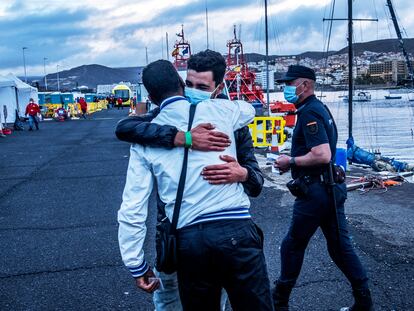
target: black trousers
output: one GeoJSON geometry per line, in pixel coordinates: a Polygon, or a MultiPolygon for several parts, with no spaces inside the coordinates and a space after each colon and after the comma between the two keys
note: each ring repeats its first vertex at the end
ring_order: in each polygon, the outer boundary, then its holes
{"type": "Polygon", "coordinates": [[[203,223],[180,229],[177,236],[178,252],[178,276],[180,296],[184,310],[211,311],[220,310],[220,303],[221,289],[224,288],[228,294],[232,309],[236,311],[243,310],[250,311],[273,310],[268,275],[263,250],[263,239],[259,228],[249,219],[243,220],[220,220],[203,223]]]}
{"type": "Polygon", "coordinates": [[[340,232],[338,244],[338,237],[334,211],[331,197],[325,185],[320,183],[314,183],[309,186],[309,193],[303,198],[295,200],[292,219],[289,230],[281,245],[281,274],[279,280],[280,282],[293,287],[299,275],[303,262],[305,251],[309,241],[319,226],[321,228],[326,240],[329,254],[333,261],[344,274],[350,282],[354,289],[364,289],[368,287],[368,279],[365,271],[359,259],[354,250],[347,227],[347,223],[344,212],[344,205],[346,198],[346,188],[345,184],[335,185],[335,190],[337,205],[338,220],[340,232]]]}

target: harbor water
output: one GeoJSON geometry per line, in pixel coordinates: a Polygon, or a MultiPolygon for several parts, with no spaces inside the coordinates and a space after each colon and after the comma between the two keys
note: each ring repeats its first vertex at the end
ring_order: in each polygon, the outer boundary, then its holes
{"type": "MultiPolygon", "coordinates": [[[[356,144],[360,147],[369,151],[379,150],[383,156],[392,158],[414,164],[414,101],[409,101],[414,98],[414,93],[401,93],[402,99],[384,99],[390,92],[383,90],[371,90],[372,101],[366,102],[357,102],[353,103],[353,134],[356,144]]],[[[348,93],[344,91],[337,91],[335,92],[323,92],[320,99],[328,106],[336,121],[339,133],[338,147],[346,148],[346,140],[348,136],[348,103],[343,101],[343,96],[348,93]]],[[[270,100],[283,100],[283,93],[279,92],[270,94],[270,100]]],[[[320,97],[320,91],[315,94],[320,97]]],[[[394,93],[391,95],[398,95],[394,93]]]]}

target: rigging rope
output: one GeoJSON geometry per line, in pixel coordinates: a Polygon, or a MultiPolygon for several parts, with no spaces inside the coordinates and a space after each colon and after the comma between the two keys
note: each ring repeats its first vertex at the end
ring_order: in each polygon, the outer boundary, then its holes
{"type": "MultiPolygon", "coordinates": [[[[376,4],[376,0],[373,0],[373,3],[375,14],[376,19],[379,20],[378,15],[377,6],[376,4]]],[[[376,39],[379,40],[379,24],[377,21],[376,26],[376,39]]]]}
{"type": "Polygon", "coordinates": [[[335,9],[335,5],[336,1],[334,0],[332,1],[332,5],[330,11],[330,19],[328,29],[328,35],[326,45],[326,49],[324,57],[325,61],[324,62],[324,73],[323,78],[324,76],[323,84],[322,84],[320,96],[322,97],[325,84],[324,82],[325,82],[327,74],[326,75],[328,61],[329,55],[330,42],[331,38],[332,30],[333,20],[335,9]]]}

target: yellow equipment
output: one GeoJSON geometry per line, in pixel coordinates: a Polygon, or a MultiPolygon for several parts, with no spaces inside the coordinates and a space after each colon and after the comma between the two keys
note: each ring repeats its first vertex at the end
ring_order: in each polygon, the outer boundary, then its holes
{"type": "Polygon", "coordinates": [[[122,105],[125,106],[131,106],[131,101],[132,93],[131,89],[127,86],[123,84],[119,84],[113,88],[112,93],[117,101],[118,98],[121,98],[123,103],[122,105]]]}
{"type": "Polygon", "coordinates": [[[255,117],[252,123],[248,125],[251,131],[253,142],[253,147],[272,147],[275,143],[275,137],[276,139],[276,145],[282,146],[286,140],[286,136],[284,132],[284,128],[286,123],[285,119],[282,117],[255,117]],[[270,125],[270,127],[266,128],[266,124],[270,125]]]}

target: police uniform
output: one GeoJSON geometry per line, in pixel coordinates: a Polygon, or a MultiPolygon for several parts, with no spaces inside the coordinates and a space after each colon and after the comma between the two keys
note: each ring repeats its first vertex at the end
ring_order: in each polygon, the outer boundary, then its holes
{"type": "MultiPolygon", "coordinates": [[[[308,167],[300,167],[295,165],[293,160],[291,168],[292,178],[305,185],[305,193],[296,198],[293,208],[293,214],[289,230],[281,245],[281,273],[273,294],[274,296],[276,310],[287,310],[288,301],[291,290],[295,284],[300,272],[306,248],[310,239],[320,226],[327,241],[329,255],[350,282],[354,291],[368,290],[366,273],[360,261],[353,248],[347,228],[347,224],[344,213],[344,203],[347,196],[347,192],[345,183],[334,185],[336,201],[336,215],[331,190],[327,184],[329,165],[320,165],[308,167]]],[[[302,156],[310,152],[312,148],[322,144],[329,143],[333,162],[336,153],[337,131],[335,123],[327,107],[312,94],[302,102],[296,105],[297,111],[297,123],[293,132],[291,154],[292,158],[302,156]]],[[[298,78],[309,78],[315,81],[313,70],[302,66],[290,66],[284,81],[294,80],[298,78]]]]}

